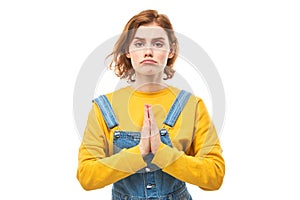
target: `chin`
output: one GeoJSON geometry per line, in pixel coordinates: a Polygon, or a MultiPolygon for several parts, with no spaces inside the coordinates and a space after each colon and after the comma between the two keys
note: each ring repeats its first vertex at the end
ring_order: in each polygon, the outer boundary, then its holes
{"type": "Polygon", "coordinates": [[[162,72],[162,71],[155,69],[157,70],[151,69],[144,71],[144,73],[142,74],[147,75],[155,75],[163,73],[162,72]]]}
{"type": "Polygon", "coordinates": [[[155,67],[146,67],[140,70],[140,72],[141,74],[146,75],[153,75],[159,73],[160,73],[161,70],[159,70],[155,67]]]}
{"type": "Polygon", "coordinates": [[[149,76],[157,75],[163,73],[163,68],[162,68],[158,66],[149,65],[145,65],[141,67],[136,69],[136,72],[142,75],[149,76]]]}

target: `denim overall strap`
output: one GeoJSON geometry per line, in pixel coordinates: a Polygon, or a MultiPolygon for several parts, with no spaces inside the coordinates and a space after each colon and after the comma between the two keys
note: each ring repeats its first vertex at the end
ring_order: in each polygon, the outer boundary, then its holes
{"type": "Polygon", "coordinates": [[[168,126],[172,127],[174,126],[176,121],[188,100],[191,95],[192,94],[184,90],[181,90],[179,94],[178,94],[171,107],[164,122],[164,124],[168,125],[168,126]]]}
{"type": "Polygon", "coordinates": [[[103,116],[107,126],[110,129],[114,128],[114,127],[119,125],[119,124],[116,117],[111,105],[109,101],[105,95],[100,95],[99,97],[93,100],[93,102],[95,102],[99,108],[103,116]]]}

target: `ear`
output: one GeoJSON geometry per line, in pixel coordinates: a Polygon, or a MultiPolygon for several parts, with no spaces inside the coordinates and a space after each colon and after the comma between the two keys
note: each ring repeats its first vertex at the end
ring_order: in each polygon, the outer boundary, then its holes
{"type": "Polygon", "coordinates": [[[170,49],[170,51],[168,57],[170,59],[174,57],[174,53],[173,49],[170,49]]]}
{"type": "Polygon", "coordinates": [[[171,58],[169,59],[173,58],[176,52],[175,53],[176,49],[176,44],[174,41],[170,46],[170,50],[168,58],[171,58]]]}
{"type": "Polygon", "coordinates": [[[126,52],[126,56],[127,58],[131,58],[131,57],[129,52],[126,52]]]}

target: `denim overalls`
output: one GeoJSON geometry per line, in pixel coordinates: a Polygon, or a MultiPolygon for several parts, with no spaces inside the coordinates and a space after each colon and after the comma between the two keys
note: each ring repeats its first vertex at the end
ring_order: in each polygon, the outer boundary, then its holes
{"type": "MultiPolygon", "coordinates": [[[[155,156],[151,153],[144,157],[147,166],[136,173],[130,176],[118,181],[113,184],[112,193],[112,200],[178,200],[193,200],[187,190],[185,182],[179,180],[164,172],[154,164],[151,164],[151,160],[155,156]]],[[[130,148],[139,144],[140,138],[140,132],[136,132],[120,130],[115,130],[113,137],[113,152],[117,153],[124,148],[130,148]]],[[[164,125],[171,127],[173,127],[191,94],[183,90],[181,90],[172,105],[164,121],[164,125]]],[[[119,125],[111,105],[109,101],[105,95],[102,95],[94,100],[100,109],[108,128],[111,129],[119,125]]],[[[167,129],[163,128],[160,131],[160,138],[163,143],[172,147],[172,144],[167,129]]]]}

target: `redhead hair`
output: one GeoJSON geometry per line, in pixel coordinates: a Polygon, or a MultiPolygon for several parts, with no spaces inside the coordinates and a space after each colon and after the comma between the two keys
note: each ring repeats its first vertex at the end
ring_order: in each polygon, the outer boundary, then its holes
{"type": "Polygon", "coordinates": [[[161,27],[166,31],[169,41],[171,49],[169,50],[175,55],[167,60],[167,65],[164,70],[166,77],[162,78],[165,80],[172,78],[175,72],[173,66],[178,55],[178,43],[177,39],[173,30],[172,24],[167,16],[163,14],[158,14],[157,10],[152,10],[148,9],[150,10],[145,10],[132,17],[127,23],[124,28],[122,33],[117,41],[114,46],[112,53],[107,56],[113,56],[113,59],[109,65],[110,69],[113,69],[116,75],[122,79],[126,79],[129,81],[134,82],[134,74],[135,74],[130,58],[126,57],[126,54],[129,50],[129,46],[133,39],[137,29],[143,25],[147,25],[153,23],[161,27]]]}

